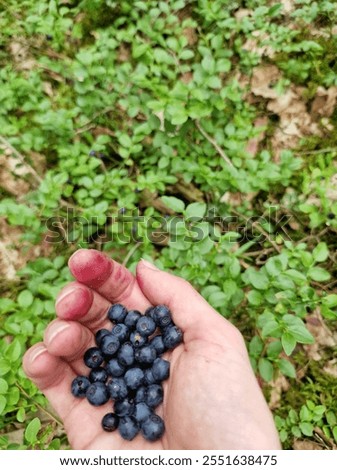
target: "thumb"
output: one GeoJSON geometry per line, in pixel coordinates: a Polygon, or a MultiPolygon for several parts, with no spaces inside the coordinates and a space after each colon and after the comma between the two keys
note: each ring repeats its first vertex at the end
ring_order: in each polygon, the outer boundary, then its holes
{"type": "Polygon", "coordinates": [[[164,304],[168,306],[171,310],[174,322],[183,330],[185,342],[197,339],[210,341],[216,344],[222,344],[227,341],[236,348],[244,345],[242,336],[236,328],[227,320],[219,315],[191,285],[189,282],[181,278],[160,270],[155,266],[147,261],[142,260],[138,263],[136,275],[138,283],[142,291],[147,298],[153,305],[164,304]]]}

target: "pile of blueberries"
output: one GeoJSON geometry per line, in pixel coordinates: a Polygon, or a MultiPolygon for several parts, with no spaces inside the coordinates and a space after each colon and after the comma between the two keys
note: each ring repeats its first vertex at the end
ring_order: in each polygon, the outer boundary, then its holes
{"type": "Polygon", "coordinates": [[[121,436],[127,440],[132,440],[140,430],[144,438],[150,441],[155,441],[163,435],[165,428],[162,418],[154,413],[155,408],[163,401],[163,391],[162,382],[169,378],[170,368],[170,363],[161,357],[165,351],[172,350],[183,341],[183,333],[173,322],[169,308],[164,305],[158,305],[147,309],[143,316],[138,310],[127,310],[122,304],[113,304],[108,311],[108,318],[114,325],[111,331],[104,329],[98,330],[95,337],[97,346],[87,350],[84,355],[84,362],[91,370],[89,376],[79,376],[74,379],[71,386],[72,394],[76,397],[86,397],[90,404],[97,406],[105,405],[111,398],[114,402],[113,412],[106,414],[102,420],[102,426],[104,430],[110,432],[118,429],[121,436]]]}

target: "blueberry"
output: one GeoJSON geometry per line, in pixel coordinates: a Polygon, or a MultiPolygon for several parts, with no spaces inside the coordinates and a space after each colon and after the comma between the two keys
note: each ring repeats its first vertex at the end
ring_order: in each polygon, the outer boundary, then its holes
{"type": "Polygon", "coordinates": [[[135,396],[134,401],[136,404],[141,402],[145,402],[146,400],[146,395],[147,389],[145,386],[141,386],[137,391],[135,396]]]}
{"type": "Polygon", "coordinates": [[[161,382],[165,380],[169,377],[170,371],[170,363],[167,361],[161,358],[157,358],[153,363],[151,371],[156,382],[161,382]]]}
{"type": "Polygon", "coordinates": [[[99,406],[105,404],[109,399],[109,395],[106,385],[101,382],[95,382],[88,387],[86,394],[87,400],[88,398],[89,403],[95,406],[99,406]]]}
{"type": "Polygon", "coordinates": [[[92,369],[89,375],[89,378],[91,382],[101,382],[105,383],[108,377],[108,375],[105,368],[99,367],[95,369],[92,369]]]}
{"type": "Polygon", "coordinates": [[[165,429],[164,421],[158,415],[154,414],[153,413],[150,417],[141,424],[141,430],[143,435],[145,439],[152,442],[157,440],[161,438],[164,433],[165,429]]]}
{"type": "Polygon", "coordinates": [[[152,307],[147,308],[145,312],[145,316],[147,316],[154,320],[154,314],[155,308],[151,306],[152,307]]]}
{"type": "Polygon", "coordinates": [[[101,346],[101,342],[104,336],[110,334],[110,331],[106,329],[101,329],[96,332],[95,338],[97,346],[99,347],[101,346]]]}
{"type": "Polygon", "coordinates": [[[72,382],[71,386],[71,390],[72,394],[76,397],[81,397],[81,398],[86,396],[86,392],[89,386],[90,386],[90,382],[88,378],[84,376],[77,376],[72,382]]]}
{"type": "Polygon", "coordinates": [[[138,423],[141,423],[147,419],[152,413],[151,407],[150,409],[147,404],[143,402],[141,402],[135,405],[135,410],[133,415],[136,419],[138,423]]]}
{"type": "Polygon", "coordinates": [[[159,305],[154,308],[153,318],[156,324],[160,327],[165,327],[171,323],[172,323],[171,313],[168,307],[164,305],[159,305]]]}
{"type": "Polygon", "coordinates": [[[113,377],[120,377],[124,375],[125,373],[125,367],[120,364],[116,358],[109,360],[106,365],[106,369],[107,373],[113,377]]]}
{"type": "Polygon", "coordinates": [[[100,366],[104,360],[104,358],[99,348],[95,347],[92,347],[87,350],[84,355],[84,362],[87,367],[92,368],[96,368],[100,366]]]}
{"type": "Polygon", "coordinates": [[[53,36],[49,34],[46,34],[45,38],[46,36],[46,40],[51,41],[53,40],[53,36]]]}
{"type": "Polygon", "coordinates": [[[131,416],[127,416],[120,419],[119,425],[118,429],[120,434],[123,439],[130,441],[138,434],[139,430],[139,426],[135,418],[131,416]]]}
{"type": "Polygon", "coordinates": [[[108,388],[111,398],[115,400],[121,400],[127,397],[128,393],[127,386],[125,380],[122,378],[113,378],[111,382],[108,384],[108,388]]]}
{"type": "Polygon", "coordinates": [[[130,389],[135,390],[137,389],[143,384],[144,380],[144,373],[140,368],[134,367],[136,368],[132,368],[127,371],[124,377],[126,384],[130,389]]]}
{"type": "Polygon", "coordinates": [[[134,413],[135,406],[132,400],[126,398],[124,399],[115,401],[114,406],[114,410],[116,414],[120,417],[131,415],[134,413]]]}
{"type": "Polygon", "coordinates": [[[136,350],[135,357],[136,361],[142,366],[151,365],[156,358],[157,354],[156,355],[156,351],[152,346],[148,345],[149,346],[143,346],[143,347],[136,350]]]}
{"type": "Polygon", "coordinates": [[[147,340],[148,339],[144,336],[140,335],[141,334],[137,331],[135,331],[131,333],[130,338],[131,343],[136,347],[140,347],[146,344],[147,340]]]}
{"type": "Polygon", "coordinates": [[[131,343],[127,342],[122,345],[119,350],[118,355],[118,359],[119,363],[123,366],[131,366],[134,362],[134,349],[131,343]]]}
{"type": "Polygon", "coordinates": [[[110,334],[103,337],[101,343],[101,350],[104,356],[108,358],[110,358],[116,353],[120,346],[120,342],[117,337],[111,334],[110,334]]]}
{"type": "Polygon", "coordinates": [[[112,413],[108,413],[103,417],[102,422],[102,426],[105,431],[110,432],[111,432],[117,429],[118,428],[119,420],[118,416],[116,414],[112,413]]]}
{"type": "Polygon", "coordinates": [[[144,376],[145,374],[144,380],[147,385],[150,385],[156,383],[156,381],[153,375],[152,370],[151,368],[144,370],[144,376]]]}
{"type": "Polygon", "coordinates": [[[137,322],[141,316],[141,313],[137,310],[130,310],[126,316],[124,322],[125,325],[129,328],[135,328],[137,322]]]}
{"type": "Polygon", "coordinates": [[[163,400],[163,389],[161,385],[156,384],[152,384],[147,387],[146,392],[146,398],[145,402],[149,407],[154,408],[158,406],[163,400]]]}
{"type": "Polygon", "coordinates": [[[112,334],[117,337],[120,341],[121,342],[125,341],[129,336],[129,330],[127,326],[124,324],[120,323],[116,325],[115,325],[112,330],[112,334]]]}
{"type": "Polygon", "coordinates": [[[163,338],[162,335],[158,335],[153,338],[152,339],[149,344],[156,350],[157,354],[158,355],[159,355],[164,353],[166,349],[163,342],[163,338]]]}
{"type": "Polygon", "coordinates": [[[182,342],[183,338],[183,335],[181,330],[176,326],[173,326],[166,329],[163,335],[163,340],[164,344],[167,349],[173,349],[182,342]]]}
{"type": "Polygon", "coordinates": [[[110,321],[117,323],[122,323],[124,320],[127,314],[127,310],[123,305],[119,304],[114,304],[109,308],[108,313],[108,317],[110,321]]]}
{"type": "Polygon", "coordinates": [[[136,326],[136,330],[143,336],[149,337],[155,330],[156,328],[156,325],[153,319],[147,316],[142,316],[137,322],[136,326]]]}
{"type": "Polygon", "coordinates": [[[96,151],[95,150],[91,150],[89,153],[89,156],[96,156],[96,151]]]}

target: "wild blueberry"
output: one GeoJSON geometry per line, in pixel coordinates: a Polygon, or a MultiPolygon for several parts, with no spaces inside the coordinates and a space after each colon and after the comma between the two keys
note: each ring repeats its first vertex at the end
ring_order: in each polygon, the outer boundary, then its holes
{"type": "Polygon", "coordinates": [[[102,426],[105,431],[110,432],[111,432],[117,429],[118,428],[119,420],[118,416],[114,413],[108,413],[103,417],[102,422],[102,426]]]}
{"type": "Polygon", "coordinates": [[[119,304],[114,304],[109,308],[108,313],[108,317],[110,321],[117,323],[122,323],[124,320],[127,314],[127,310],[123,305],[119,304]]]}
{"type": "Polygon", "coordinates": [[[88,378],[84,376],[77,376],[72,382],[71,386],[71,390],[72,394],[76,397],[80,397],[81,398],[86,396],[86,392],[89,386],[90,386],[90,382],[88,378]]]}
{"type": "Polygon", "coordinates": [[[136,368],[130,368],[126,373],[124,377],[125,382],[129,389],[135,390],[137,389],[143,384],[144,380],[144,373],[140,368],[134,367],[136,368]]]}
{"type": "Polygon", "coordinates": [[[143,435],[145,439],[152,442],[157,440],[163,436],[165,429],[164,421],[158,415],[154,414],[151,414],[148,419],[141,423],[141,430],[143,435]]]}
{"type": "Polygon", "coordinates": [[[121,400],[127,397],[128,393],[127,386],[125,380],[122,378],[113,378],[111,382],[108,385],[108,390],[112,399],[117,400],[121,400]]]}
{"type": "Polygon", "coordinates": [[[118,324],[114,326],[112,330],[112,334],[117,337],[120,341],[121,342],[125,341],[129,336],[129,331],[128,327],[125,324],[119,323],[118,324]]]}
{"type": "Polygon", "coordinates": [[[95,368],[99,367],[102,363],[104,359],[102,354],[99,348],[95,347],[92,347],[87,350],[84,355],[84,362],[87,367],[91,368],[95,368]]]}
{"type": "Polygon", "coordinates": [[[168,307],[164,305],[159,305],[154,308],[153,318],[156,323],[159,327],[165,327],[171,323],[172,322],[171,313],[168,307]]]}
{"type": "Polygon", "coordinates": [[[108,358],[113,356],[116,353],[120,346],[120,342],[117,337],[111,334],[104,336],[101,341],[101,350],[104,356],[108,358]]]}
{"type": "Polygon", "coordinates": [[[96,151],[95,150],[91,150],[89,153],[89,156],[96,156],[96,151]]]}
{"type": "Polygon", "coordinates": [[[95,335],[95,338],[97,346],[100,347],[103,337],[111,333],[109,330],[105,329],[101,329],[97,331],[95,335]]]}
{"type": "Polygon", "coordinates": [[[120,364],[116,358],[109,360],[106,365],[106,369],[107,373],[113,377],[120,377],[124,375],[125,373],[125,367],[120,364]]]}
{"type": "Polygon", "coordinates": [[[163,400],[163,389],[161,385],[157,384],[152,384],[147,387],[146,392],[146,397],[145,401],[148,406],[152,408],[154,408],[158,406],[163,400]]]}
{"type": "Polygon", "coordinates": [[[86,396],[90,404],[94,405],[95,406],[99,406],[105,404],[109,399],[109,395],[106,385],[101,382],[95,382],[89,386],[86,392],[86,396]]]}
{"type": "Polygon", "coordinates": [[[93,369],[90,371],[89,378],[91,382],[101,382],[105,383],[108,377],[108,375],[105,368],[99,367],[95,369],[93,369]]]}
{"type": "Polygon", "coordinates": [[[154,314],[155,308],[151,306],[152,307],[147,308],[144,315],[149,317],[154,320],[154,314]]]}
{"type": "Polygon", "coordinates": [[[152,370],[153,369],[149,368],[144,371],[144,380],[147,385],[150,385],[156,383],[156,381],[153,375],[152,370]]]}
{"type": "Polygon", "coordinates": [[[126,316],[124,322],[125,325],[129,328],[135,328],[136,324],[138,320],[141,316],[141,313],[137,310],[130,310],[126,316]]]}
{"type": "Polygon", "coordinates": [[[150,409],[147,404],[143,402],[141,402],[135,405],[135,410],[133,415],[136,419],[138,423],[141,423],[147,419],[152,413],[151,407],[150,409]]]}
{"type": "Polygon", "coordinates": [[[150,346],[154,347],[157,353],[157,355],[160,355],[164,353],[166,349],[163,342],[163,338],[162,335],[158,335],[154,337],[153,337],[150,342],[150,346]]]}
{"type": "Polygon", "coordinates": [[[136,350],[135,357],[136,361],[141,365],[144,366],[152,364],[156,357],[157,356],[156,351],[152,346],[144,346],[136,350]]]}
{"type": "Polygon", "coordinates": [[[166,329],[163,335],[163,340],[164,344],[167,349],[173,349],[181,343],[183,339],[183,335],[181,330],[176,326],[173,326],[166,329]]]}
{"type": "Polygon", "coordinates": [[[146,316],[142,316],[137,322],[136,326],[136,330],[143,336],[149,337],[155,330],[156,328],[156,325],[154,321],[151,317],[146,316]]]}
{"type": "Polygon", "coordinates": [[[141,386],[136,392],[136,394],[134,400],[134,401],[136,404],[141,402],[145,402],[146,400],[146,393],[147,389],[145,386],[141,386]]]}
{"type": "Polygon", "coordinates": [[[53,40],[53,36],[49,34],[46,34],[45,38],[46,36],[46,40],[50,41],[53,40]]]}
{"type": "Polygon", "coordinates": [[[141,334],[137,331],[133,331],[130,336],[130,340],[132,344],[136,347],[140,347],[146,344],[147,340],[148,339],[144,336],[140,335],[141,334]]]}
{"type": "Polygon", "coordinates": [[[156,382],[161,382],[165,380],[169,377],[170,371],[170,365],[169,361],[167,361],[161,358],[157,358],[153,363],[151,371],[156,382]]]}
{"type": "Polygon", "coordinates": [[[119,350],[118,355],[118,359],[119,363],[123,366],[131,366],[134,362],[134,349],[131,343],[127,342],[122,345],[119,350]]]}
{"type": "Polygon", "coordinates": [[[127,416],[120,419],[119,425],[118,429],[120,434],[123,439],[130,441],[138,434],[139,430],[139,426],[135,418],[131,416],[127,416]]]}
{"type": "Polygon", "coordinates": [[[120,417],[128,416],[133,414],[135,407],[133,401],[126,398],[124,399],[115,401],[114,406],[114,412],[120,417]]]}

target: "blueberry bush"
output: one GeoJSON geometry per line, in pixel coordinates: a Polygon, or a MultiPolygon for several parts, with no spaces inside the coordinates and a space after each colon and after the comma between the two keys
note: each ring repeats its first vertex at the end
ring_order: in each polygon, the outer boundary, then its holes
{"type": "Polygon", "coordinates": [[[41,339],[44,328],[55,315],[54,300],[58,291],[70,280],[66,260],[79,246],[100,249],[132,270],[141,257],[190,281],[220,314],[230,319],[244,334],[253,367],[271,406],[284,448],[335,449],[337,444],[337,405],[333,395],[336,388],[337,303],[335,258],[337,219],[336,134],[337,64],[337,1],[201,0],[136,1],[92,0],[0,1],[0,27],[2,35],[0,50],[0,272],[0,449],[57,449],[68,446],[62,426],[45,399],[23,373],[20,362],[25,349],[41,339]]]}

